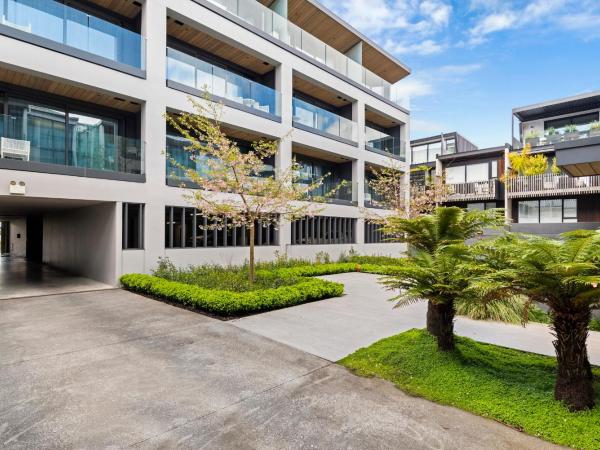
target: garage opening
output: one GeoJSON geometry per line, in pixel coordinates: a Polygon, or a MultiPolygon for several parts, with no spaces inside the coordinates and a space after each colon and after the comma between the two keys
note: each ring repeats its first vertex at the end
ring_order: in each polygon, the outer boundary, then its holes
{"type": "Polygon", "coordinates": [[[117,203],[18,197],[0,197],[0,299],[34,296],[112,288],[116,278],[117,203]]]}

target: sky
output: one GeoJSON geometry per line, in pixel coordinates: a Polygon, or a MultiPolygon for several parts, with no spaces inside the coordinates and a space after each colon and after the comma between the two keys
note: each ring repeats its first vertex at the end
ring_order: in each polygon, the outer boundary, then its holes
{"type": "Polygon", "coordinates": [[[511,112],[513,108],[600,89],[600,0],[319,0],[327,7],[411,68],[411,74],[399,83],[401,91],[410,96],[411,126],[411,139],[447,132],[457,131],[481,148],[503,145],[511,139],[511,112]]]}

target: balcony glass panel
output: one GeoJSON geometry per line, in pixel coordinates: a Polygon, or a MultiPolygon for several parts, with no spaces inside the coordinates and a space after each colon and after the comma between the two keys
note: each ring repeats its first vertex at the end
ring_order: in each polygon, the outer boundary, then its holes
{"type": "Polygon", "coordinates": [[[252,25],[311,57],[327,65],[342,74],[370,89],[383,97],[396,103],[405,106],[405,98],[399,98],[392,84],[362,66],[353,60],[304,30],[255,0],[210,0],[211,2],[252,25]]]}
{"type": "Polygon", "coordinates": [[[294,97],[293,100],[293,120],[297,123],[336,136],[349,140],[356,141],[356,123],[350,120],[340,116],[334,113],[294,97]]]}
{"type": "Polygon", "coordinates": [[[280,106],[280,94],[271,88],[234,73],[182,52],[169,48],[167,48],[167,79],[202,91],[206,90],[211,94],[266,113],[279,116],[280,106]]]}
{"type": "Polygon", "coordinates": [[[96,55],[110,60],[144,70],[145,42],[141,35],[107,21],[101,19],[69,6],[53,0],[4,0],[0,2],[1,23],[21,31],[96,55]]]}
{"type": "Polygon", "coordinates": [[[365,126],[366,145],[369,147],[380,151],[384,151],[404,159],[405,156],[403,143],[398,139],[381,131],[365,126]]]}
{"type": "Polygon", "coordinates": [[[64,111],[54,109],[14,104],[9,104],[10,115],[0,116],[0,152],[2,158],[99,170],[135,174],[143,174],[143,150],[139,140],[124,137],[120,135],[117,121],[73,113],[66,116],[64,111]]]}

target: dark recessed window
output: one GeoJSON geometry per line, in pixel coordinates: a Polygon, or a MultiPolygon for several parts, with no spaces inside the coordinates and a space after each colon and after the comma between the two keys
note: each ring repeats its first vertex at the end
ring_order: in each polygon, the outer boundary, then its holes
{"type": "Polygon", "coordinates": [[[123,203],[123,224],[122,229],[123,237],[123,249],[144,249],[144,204],[128,203],[123,203]]]}

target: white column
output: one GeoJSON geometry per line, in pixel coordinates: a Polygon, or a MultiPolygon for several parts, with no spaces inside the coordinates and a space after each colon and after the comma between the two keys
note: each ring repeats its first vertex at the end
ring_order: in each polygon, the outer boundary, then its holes
{"type": "Polygon", "coordinates": [[[166,23],[167,12],[165,0],[146,0],[143,6],[142,23],[142,33],[146,39],[146,49],[147,95],[145,104],[143,105],[141,121],[142,127],[142,139],[145,145],[147,197],[145,211],[145,256],[144,269],[147,273],[154,268],[159,258],[165,254],[164,231],[164,211],[165,203],[160,193],[165,190],[166,168],[166,158],[164,152],[166,144],[166,123],[163,116],[166,110],[166,38],[167,34],[166,23]]]}
{"type": "Polygon", "coordinates": [[[276,68],[275,79],[275,87],[281,96],[281,110],[282,124],[291,130],[293,113],[292,110],[293,84],[293,71],[291,66],[286,64],[281,64],[276,68]]]}

